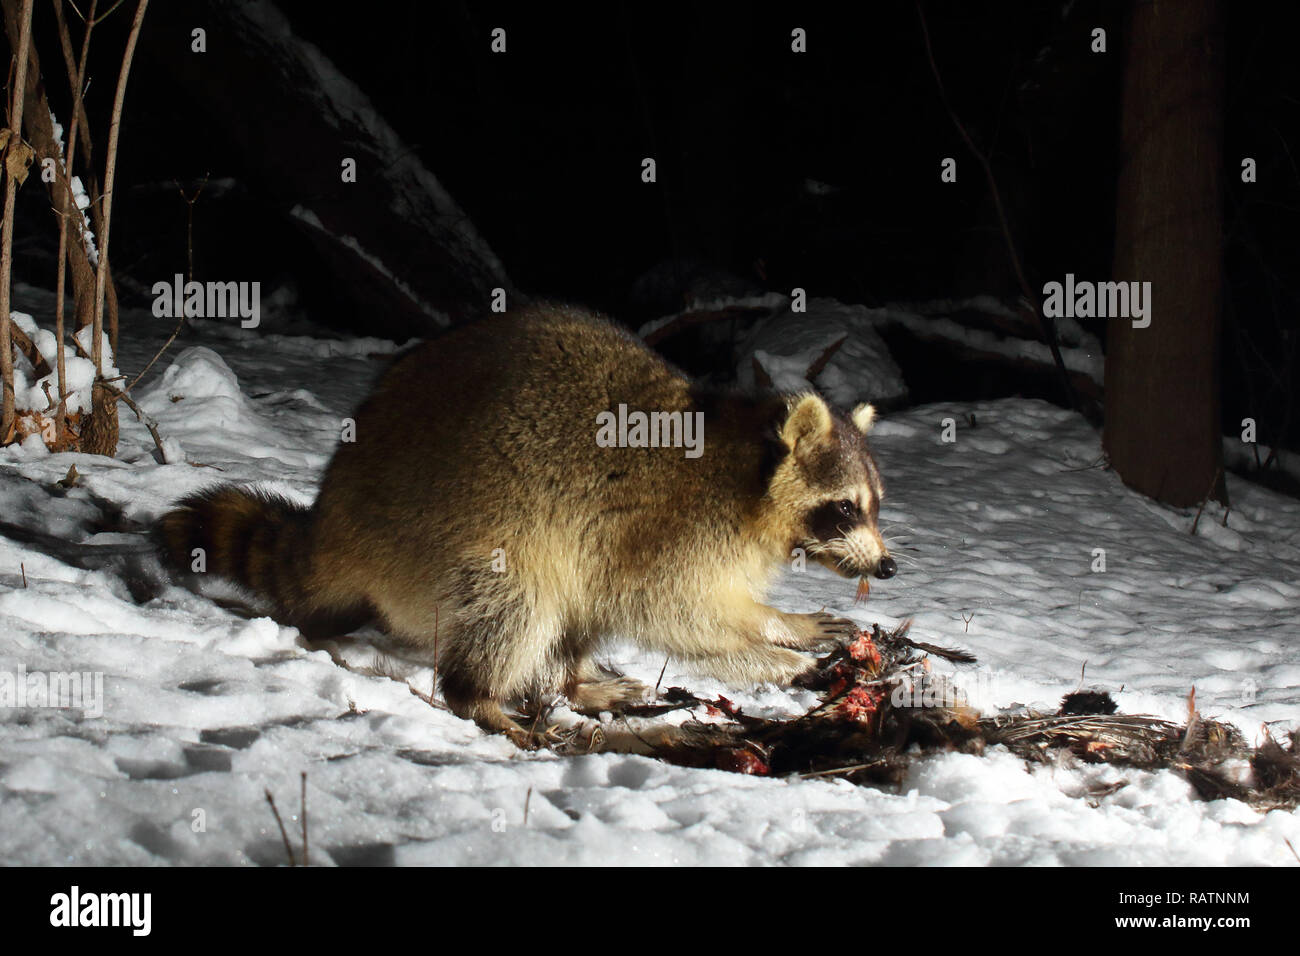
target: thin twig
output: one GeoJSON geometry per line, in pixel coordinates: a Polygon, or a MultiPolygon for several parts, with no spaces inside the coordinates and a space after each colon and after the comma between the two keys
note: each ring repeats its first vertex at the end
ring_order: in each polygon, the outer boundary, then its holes
{"type": "Polygon", "coordinates": [[[210,176],[210,171],[204,177],[192,197],[187,195],[177,182],[177,187],[183,199],[187,204],[187,282],[193,281],[194,277],[193,262],[193,220],[194,206],[206,185],[210,176]]]}
{"type": "MultiPolygon", "coordinates": [[[[1027,279],[1021,258],[1016,248],[1000,192],[988,157],[978,148],[949,101],[934,55],[927,23],[920,1],[915,1],[929,63],[941,100],[961,138],[980,164],[987,181],[1015,275],[1027,303],[1033,304],[1038,301],[1027,279]]],[[[1059,348],[1054,321],[1043,313],[1042,309],[1034,305],[1033,310],[1050,350],[1071,408],[1078,411],[1080,406],[1059,348]]]]}
{"type": "Polygon", "coordinates": [[[869,763],[865,763],[797,774],[795,776],[800,779],[812,778],[850,773],[870,768],[879,764],[882,761],[874,761],[869,763]]]}
{"type": "MultiPolygon", "coordinates": [[[[186,195],[180,184],[176,183],[179,192],[188,205],[189,211],[187,223],[187,283],[193,281],[193,244],[192,237],[193,207],[206,185],[211,173],[207,173],[192,197],[186,195]]],[[[129,392],[147,373],[172,344],[186,324],[186,318],[183,308],[176,326],[169,337],[142,370],[124,391],[129,392]]]]}
{"type": "Polygon", "coordinates": [[[303,770],[301,777],[300,812],[303,847],[302,854],[302,865],[305,867],[309,865],[308,832],[306,803],[307,785],[307,773],[303,770]]]}
{"type": "Polygon", "coordinates": [[[1192,526],[1190,530],[1191,536],[1196,534],[1198,524],[1205,506],[1212,496],[1222,474],[1223,469],[1221,463],[1216,470],[1209,489],[1200,504],[1192,526]]]}
{"type": "MultiPolygon", "coordinates": [[[[91,26],[97,25],[102,22],[116,10],[126,0],[116,0],[111,7],[100,16],[92,21],[88,21],[91,26]]],[[[93,17],[93,3],[91,8],[92,12],[91,16],[93,17]]]]}
{"type": "Polygon", "coordinates": [[[177,337],[184,325],[185,318],[182,309],[182,315],[172,333],[162,346],[149,361],[144,368],[123,391],[128,392],[135,387],[164,353],[177,337]]]}
{"type": "Polygon", "coordinates": [[[281,834],[289,864],[292,868],[296,864],[290,842],[282,819],[275,804],[274,798],[268,787],[264,791],[266,799],[270,806],[281,834]]]}
{"type": "Polygon", "coordinates": [[[69,130],[69,139],[65,164],[71,174],[75,144],[81,141],[85,155],[84,161],[93,178],[91,141],[89,131],[89,122],[85,114],[84,99],[86,80],[85,74],[91,32],[96,22],[94,15],[98,0],[91,0],[90,19],[83,35],[80,56],[74,60],[71,36],[63,15],[62,0],[52,0],[64,61],[70,84],[73,104],[73,115],[69,130]]]}

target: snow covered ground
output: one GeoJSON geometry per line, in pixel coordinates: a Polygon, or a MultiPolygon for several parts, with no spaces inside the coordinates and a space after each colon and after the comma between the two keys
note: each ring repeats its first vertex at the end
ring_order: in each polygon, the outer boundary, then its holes
{"type": "MultiPolygon", "coordinates": [[[[837,781],[769,779],[674,767],[636,756],[526,754],[416,697],[404,681],[356,672],[370,663],[428,693],[430,672],[353,647],[348,670],[267,618],[249,620],[178,587],[139,607],[112,573],[81,570],[0,537],[0,674],[102,673],[102,715],[46,706],[0,709],[0,846],[6,861],[36,864],[281,864],[286,853],[262,791],[270,788],[296,844],[300,773],[306,772],[312,863],[858,864],[1298,864],[1286,841],[1300,849],[1300,813],[1258,813],[1235,801],[1201,802],[1176,774],[1063,764],[1029,767],[1006,752],[919,760],[899,793],[837,781]],[[1108,797],[1088,794],[1120,778],[1129,784],[1108,797]]],[[[1254,742],[1266,723],[1281,732],[1300,718],[1300,502],[1231,480],[1232,514],[1210,507],[1191,536],[1192,515],[1155,506],[1098,466],[1099,439],[1079,417],[1040,402],[1007,400],[966,406],[927,406],[884,419],[871,437],[889,489],[881,520],[901,567],[896,579],[875,583],[868,604],[854,607],[854,585],[818,568],[782,577],[770,603],[795,612],[821,608],[886,627],[910,615],[918,639],[967,647],[981,659],[955,678],[984,711],[1054,702],[1080,682],[1111,690],[1123,711],[1183,719],[1192,686],[1203,714],[1234,722],[1254,742]],[[955,420],[955,441],[943,442],[946,418],[955,420]]],[[[127,518],[145,522],[181,495],[217,480],[260,480],[309,501],[346,417],[383,364],[352,347],[284,341],[269,350],[263,334],[211,338],[211,348],[174,348],[137,392],[181,463],[158,466],[147,431],[124,409],[119,459],[47,454],[31,446],[0,450],[0,507],[6,519],[81,538],[92,495],[121,505],[127,518]],[[46,492],[74,463],[81,485],[60,497],[46,492]]],[[[670,661],[663,682],[726,695],[756,714],[806,707],[811,696],[770,687],[738,690],[675,672],[670,661]]],[[[142,367],[170,330],[146,313],[132,313],[117,364],[129,374],[142,367]]],[[[609,658],[653,685],[664,661],[616,646],[609,658]]]]}

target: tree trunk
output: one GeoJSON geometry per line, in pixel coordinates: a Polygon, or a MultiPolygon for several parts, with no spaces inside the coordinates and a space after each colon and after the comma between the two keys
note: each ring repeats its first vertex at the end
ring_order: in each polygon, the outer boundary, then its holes
{"type": "Polygon", "coordinates": [[[1145,0],[1133,3],[1123,85],[1114,280],[1150,282],[1149,327],[1134,328],[1130,317],[1110,317],[1107,337],[1104,447],[1112,465],[1127,485],[1157,500],[1176,506],[1196,505],[1210,495],[1227,503],[1222,473],[1219,367],[1222,290],[1222,147],[1225,44],[1221,0],[1145,0]]]}

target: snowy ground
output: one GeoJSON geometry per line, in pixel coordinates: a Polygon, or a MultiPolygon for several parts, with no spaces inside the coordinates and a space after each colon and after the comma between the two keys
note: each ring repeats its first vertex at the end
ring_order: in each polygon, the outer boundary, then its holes
{"type": "MultiPolygon", "coordinates": [[[[0,709],[0,847],[6,861],[39,864],[280,864],[286,855],[262,790],[270,787],[296,843],[300,773],[305,771],[313,863],[824,864],[1297,864],[1285,840],[1300,848],[1300,812],[1260,814],[1234,801],[1200,802],[1178,775],[1070,765],[1028,767],[1007,753],[940,756],[918,762],[899,793],[833,781],[765,779],[673,767],[635,756],[525,754],[415,697],[405,682],[348,671],[267,618],[248,620],[177,587],[138,607],[112,573],[82,571],[0,537],[0,672],[102,672],[103,715],[46,707],[0,709]],[[1088,791],[1120,778],[1129,785],[1100,799],[1088,791]]],[[[968,406],[927,406],[883,420],[872,437],[890,492],[880,518],[902,568],[894,580],[876,583],[866,606],[853,607],[854,585],[819,569],[783,577],[770,603],[796,612],[826,607],[865,623],[914,617],[914,636],[971,649],[982,661],[956,678],[985,711],[1054,702],[1080,682],[1112,690],[1124,712],[1157,714],[1181,721],[1193,685],[1202,713],[1234,722],[1253,741],[1266,723],[1283,730],[1300,718],[1300,503],[1233,480],[1229,524],[1211,507],[1191,537],[1192,515],[1156,507],[1097,466],[1099,439],[1078,417],[1040,402],[1011,400],[968,406]],[[944,418],[957,421],[956,442],[942,442],[944,418]]],[[[145,522],[178,496],[216,480],[262,480],[309,500],[342,424],[383,363],[348,344],[249,334],[210,338],[211,351],[174,349],[137,392],[184,463],[157,466],[148,433],[124,410],[120,458],[43,454],[32,447],[0,449],[0,504],[6,518],[76,537],[94,496],[120,504],[129,518],[145,522]],[[74,463],[82,485],[60,498],[46,493],[74,463]]],[[[671,662],[663,682],[726,695],[758,714],[799,709],[810,697],[769,687],[739,691],[675,673],[671,662]]],[[[148,314],[132,315],[117,364],[131,375],[170,331],[148,314]]],[[[653,684],[664,661],[616,648],[610,658],[653,684]]],[[[392,661],[387,666],[427,692],[430,673],[392,661]]],[[[363,649],[349,652],[356,667],[376,658],[363,649]]],[[[16,304],[40,316],[41,302],[16,304]]]]}

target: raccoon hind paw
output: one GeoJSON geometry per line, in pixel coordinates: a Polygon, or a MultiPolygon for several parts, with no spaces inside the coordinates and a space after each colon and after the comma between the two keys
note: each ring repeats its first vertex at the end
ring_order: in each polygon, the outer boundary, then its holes
{"type": "Polygon", "coordinates": [[[596,715],[604,711],[617,712],[627,706],[644,702],[648,698],[649,688],[643,683],[632,678],[618,677],[580,682],[570,689],[566,695],[573,710],[587,716],[596,715]]]}

